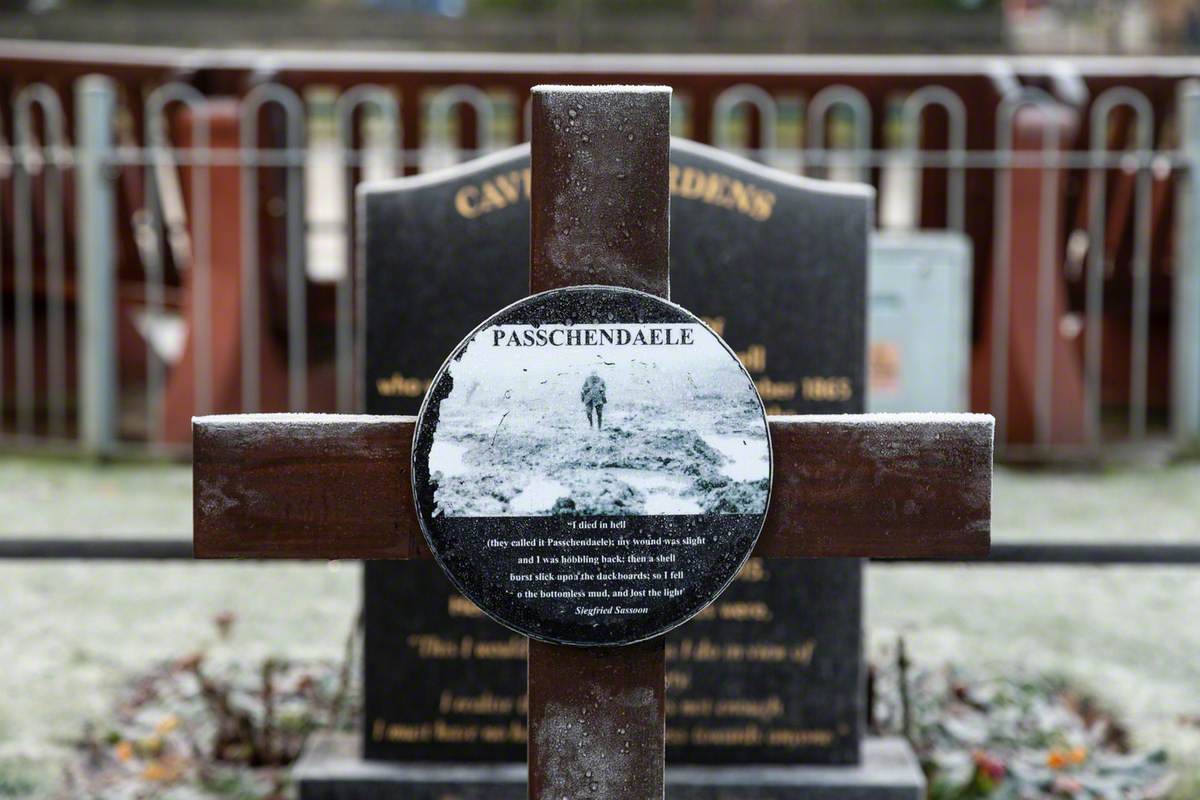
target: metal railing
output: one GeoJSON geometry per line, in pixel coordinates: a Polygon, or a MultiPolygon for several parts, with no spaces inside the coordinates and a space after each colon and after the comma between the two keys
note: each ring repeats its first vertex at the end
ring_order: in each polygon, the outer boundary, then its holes
{"type": "Polygon", "coordinates": [[[527,87],[544,79],[666,82],[676,86],[673,130],[792,172],[876,185],[882,227],[952,229],[970,236],[976,260],[973,405],[996,415],[999,456],[1089,454],[1170,434],[1181,440],[1200,434],[1200,241],[1200,189],[1192,178],[1200,149],[1200,64],[1173,59],[1043,64],[1022,60],[686,57],[415,56],[288,54],[24,46],[0,61],[12,80],[0,94],[0,441],[66,445],[102,455],[128,449],[186,453],[186,422],[194,412],[272,410],[354,410],[360,405],[354,344],[358,317],[353,259],[354,185],[361,179],[424,171],[513,143],[528,136],[527,87]]]}

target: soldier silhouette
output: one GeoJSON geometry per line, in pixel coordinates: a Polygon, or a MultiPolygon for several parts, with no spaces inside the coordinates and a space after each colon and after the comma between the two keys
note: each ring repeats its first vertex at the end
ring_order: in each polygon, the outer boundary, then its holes
{"type": "Polygon", "coordinates": [[[593,427],[593,412],[595,416],[595,427],[598,429],[602,428],[602,422],[603,408],[606,403],[606,386],[604,380],[593,370],[585,380],[581,389],[581,401],[585,406],[589,427],[593,427]]]}

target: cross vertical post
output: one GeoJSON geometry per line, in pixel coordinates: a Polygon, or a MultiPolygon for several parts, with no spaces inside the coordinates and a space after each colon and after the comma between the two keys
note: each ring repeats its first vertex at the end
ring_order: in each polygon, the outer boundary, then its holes
{"type": "MultiPolygon", "coordinates": [[[[572,285],[611,285],[637,289],[669,298],[669,201],[670,89],[666,87],[535,87],[533,91],[530,286],[533,293],[572,285]]],[[[660,638],[621,648],[577,648],[530,640],[528,665],[529,717],[529,795],[532,800],[580,796],[632,800],[663,797],[665,717],[664,640],[660,638]]]]}

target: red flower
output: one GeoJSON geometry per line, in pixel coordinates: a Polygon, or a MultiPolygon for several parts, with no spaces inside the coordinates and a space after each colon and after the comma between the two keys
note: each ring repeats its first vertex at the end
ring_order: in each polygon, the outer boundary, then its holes
{"type": "Polygon", "coordinates": [[[974,751],[973,758],[977,771],[985,776],[995,783],[1001,782],[1004,778],[1006,773],[1006,769],[1004,763],[998,758],[989,754],[984,751],[974,751]]]}

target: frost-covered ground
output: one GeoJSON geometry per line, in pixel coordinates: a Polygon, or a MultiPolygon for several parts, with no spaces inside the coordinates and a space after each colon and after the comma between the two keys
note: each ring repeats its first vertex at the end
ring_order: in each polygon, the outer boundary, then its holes
{"type": "MultiPolygon", "coordinates": [[[[358,599],[360,569],[354,564],[74,563],[0,562],[0,784],[14,761],[28,757],[52,771],[56,749],[109,706],[114,683],[154,659],[183,655],[212,635],[211,617],[228,608],[238,612],[238,637],[246,655],[285,654],[297,657],[338,658],[358,599]]],[[[883,658],[901,633],[915,659],[934,663],[946,660],[999,671],[1020,667],[1064,672],[1090,685],[1129,715],[1143,744],[1164,745],[1200,765],[1200,622],[1200,570],[1155,568],[938,567],[876,565],[868,572],[868,627],[872,649],[883,658]]],[[[1200,540],[1200,464],[1159,469],[1066,475],[999,470],[994,490],[996,539],[1141,541],[1200,540]]],[[[188,536],[190,531],[190,471],[187,466],[135,465],[98,469],[67,461],[0,458],[0,536],[188,536]]]]}

